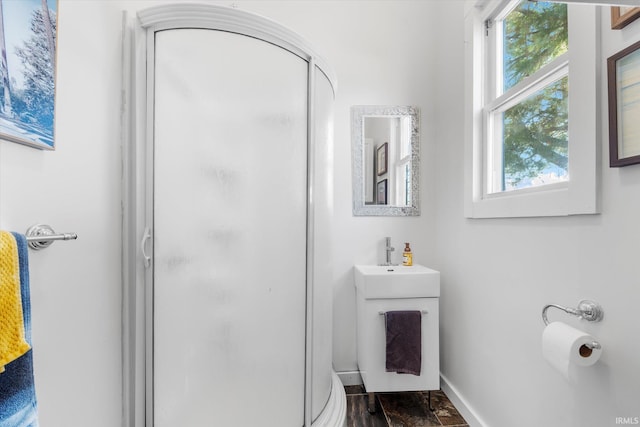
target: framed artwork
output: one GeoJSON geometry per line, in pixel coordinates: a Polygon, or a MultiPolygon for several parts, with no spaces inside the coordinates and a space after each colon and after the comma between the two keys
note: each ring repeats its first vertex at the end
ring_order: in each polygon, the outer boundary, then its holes
{"type": "Polygon", "coordinates": [[[622,7],[611,7],[611,29],[621,29],[640,17],[640,7],[620,6],[622,7]]]}
{"type": "Polygon", "coordinates": [[[382,205],[386,205],[387,203],[387,185],[388,181],[389,180],[385,179],[377,183],[377,204],[382,205]]]}
{"type": "Polygon", "coordinates": [[[383,175],[387,173],[388,161],[388,143],[385,143],[378,147],[376,152],[377,164],[377,176],[383,175]]]}
{"type": "Polygon", "coordinates": [[[640,163],[640,108],[640,41],[607,58],[609,118],[609,137],[610,167],[617,167],[640,163]]]}
{"type": "Polygon", "coordinates": [[[0,71],[0,139],[15,142],[42,149],[54,150],[55,63],[56,59],[57,0],[28,0],[12,1],[0,0],[0,71]]]}

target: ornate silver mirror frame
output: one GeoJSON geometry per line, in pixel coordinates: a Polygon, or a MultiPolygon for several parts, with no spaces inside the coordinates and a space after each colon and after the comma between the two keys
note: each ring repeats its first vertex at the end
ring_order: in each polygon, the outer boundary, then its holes
{"type": "MultiPolygon", "coordinates": [[[[352,176],[353,194],[353,216],[420,216],[419,199],[420,194],[419,181],[420,148],[419,125],[420,111],[418,107],[412,106],[352,106],[351,111],[352,176]],[[409,181],[405,182],[410,192],[410,202],[405,205],[378,204],[365,195],[367,168],[365,162],[375,150],[365,148],[365,122],[367,118],[410,118],[409,134],[411,150],[409,181]]],[[[374,180],[377,181],[377,173],[373,171],[374,180]]]]}

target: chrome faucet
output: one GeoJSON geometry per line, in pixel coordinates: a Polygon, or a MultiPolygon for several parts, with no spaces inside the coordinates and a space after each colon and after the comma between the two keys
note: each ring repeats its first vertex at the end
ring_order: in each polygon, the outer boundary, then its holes
{"type": "Polygon", "coordinates": [[[385,237],[386,243],[386,248],[385,246],[386,252],[386,261],[384,265],[388,266],[393,265],[391,261],[391,254],[395,249],[395,248],[391,246],[391,237],[385,237]]]}

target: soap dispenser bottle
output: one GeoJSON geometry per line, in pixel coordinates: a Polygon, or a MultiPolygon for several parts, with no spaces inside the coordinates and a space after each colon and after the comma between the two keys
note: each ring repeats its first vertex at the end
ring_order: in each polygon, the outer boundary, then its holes
{"type": "Polygon", "coordinates": [[[412,266],[412,254],[411,250],[410,245],[409,243],[405,243],[405,247],[403,253],[403,260],[402,265],[405,266],[412,266]]]}

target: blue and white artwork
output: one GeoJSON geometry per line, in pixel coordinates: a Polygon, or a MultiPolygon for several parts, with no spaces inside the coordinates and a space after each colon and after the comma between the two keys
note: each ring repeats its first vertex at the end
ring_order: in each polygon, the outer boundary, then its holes
{"type": "Polygon", "coordinates": [[[0,138],[43,149],[54,149],[54,115],[57,8],[57,0],[0,0],[0,138]]]}

